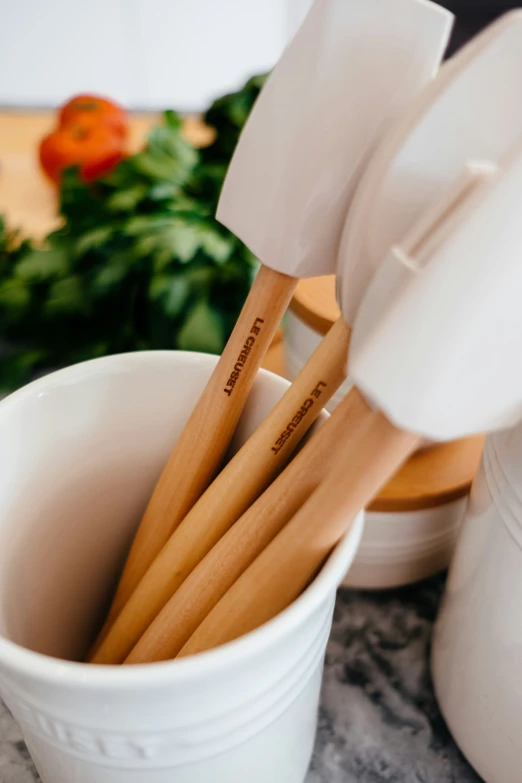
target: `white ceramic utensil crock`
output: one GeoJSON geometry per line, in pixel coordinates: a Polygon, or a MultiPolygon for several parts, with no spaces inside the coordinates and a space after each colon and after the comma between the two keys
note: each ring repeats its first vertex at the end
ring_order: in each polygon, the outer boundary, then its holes
{"type": "MultiPolygon", "coordinates": [[[[105,667],[75,663],[85,652],[131,538],[161,468],[217,361],[216,357],[178,352],[144,352],[95,360],[48,375],[8,397],[0,405],[0,693],[17,720],[44,783],[303,783],[312,752],[323,661],[337,587],[356,552],[362,529],[362,518],[336,549],[310,587],[289,609],[256,631],[228,645],[192,658],[145,666],[105,667]]],[[[239,425],[235,447],[245,440],[286,390],[289,382],[261,370],[239,425]]]]}
{"type": "Polygon", "coordinates": [[[522,425],[514,429],[487,437],[482,465],[473,485],[469,503],[446,587],[446,591],[436,626],[432,654],[432,670],[438,700],[451,732],[467,758],[487,783],[519,783],[522,778],[522,425]]]}

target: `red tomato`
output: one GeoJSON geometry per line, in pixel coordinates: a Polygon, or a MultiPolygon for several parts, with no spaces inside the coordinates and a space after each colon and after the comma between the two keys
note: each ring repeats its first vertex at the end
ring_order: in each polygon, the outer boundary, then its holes
{"type": "Polygon", "coordinates": [[[59,128],[42,139],[39,150],[39,157],[42,168],[52,182],[59,184],[62,172],[65,168],[75,165],[80,166],[80,173],[85,182],[90,182],[110,172],[125,156],[125,152],[121,136],[114,132],[110,127],[99,125],[91,120],[91,123],[71,124],[59,128]]]}
{"type": "Polygon", "coordinates": [[[127,137],[128,129],[128,118],[125,110],[115,103],[105,98],[88,94],[76,96],[63,105],[59,112],[59,125],[63,127],[73,124],[83,124],[86,120],[89,125],[92,118],[98,124],[107,126],[123,138],[127,137]]]}

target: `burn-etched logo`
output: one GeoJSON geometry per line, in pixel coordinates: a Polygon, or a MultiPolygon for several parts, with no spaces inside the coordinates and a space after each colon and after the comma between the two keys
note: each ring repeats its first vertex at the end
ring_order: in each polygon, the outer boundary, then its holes
{"type": "Polygon", "coordinates": [[[239,355],[225,387],[224,392],[229,396],[231,395],[234,388],[247,361],[253,347],[256,341],[256,336],[260,334],[262,328],[257,324],[263,324],[265,319],[256,318],[248,336],[245,341],[244,345],[239,355]]]}
{"type": "Polygon", "coordinates": [[[328,385],[324,382],[320,380],[311,392],[309,397],[305,399],[297,411],[272,447],[272,452],[277,455],[288,441],[308,412],[314,405],[316,400],[321,396],[323,390],[328,385]]]}

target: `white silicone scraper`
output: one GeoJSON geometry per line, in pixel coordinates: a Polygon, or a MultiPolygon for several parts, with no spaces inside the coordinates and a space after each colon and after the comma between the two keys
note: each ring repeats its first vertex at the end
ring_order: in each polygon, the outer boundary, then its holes
{"type": "Polygon", "coordinates": [[[452,14],[426,0],[318,0],[269,78],[246,125],[230,167],[219,206],[218,219],[237,233],[258,256],[263,264],[223,354],[174,449],[155,490],[132,546],[109,617],[117,615],[159,551],[211,480],[221,462],[257,372],[294,289],[297,276],[325,274],[333,270],[343,220],[352,193],[369,153],[388,124],[436,72],[450,32],[452,14]]]}
{"type": "Polygon", "coordinates": [[[410,235],[406,243],[392,249],[374,277],[358,312],[354,327],[349,371],[359,387],[398,427],[414,431],[434,440],[448,440],[510,427],[522,418],[522,306],[522,266],[520,259],[522,244],[522,134],[514,147],[498,160],[487,159],[471,164],[439,207],[441,226],[435,230],[417,225],[418,236],[410,235]],[[392,369],[391,353],[401,358],[392,369]],[[385,293],[391,289],[395,292],[391,298],[385,293]]]}
{"type": "Polygon", "coordinates": [[[436,72],[445,49],[452,21],[440,6],[420,0],[317,0],[301,29],[266,84],[246,124],[233,157],[220,198],[216,217],[247,244],[263,264],[275,271],[298,278],[311,277],[335,272],[338,243],[350,201],[365,163],[388,126],[436,72]]]}

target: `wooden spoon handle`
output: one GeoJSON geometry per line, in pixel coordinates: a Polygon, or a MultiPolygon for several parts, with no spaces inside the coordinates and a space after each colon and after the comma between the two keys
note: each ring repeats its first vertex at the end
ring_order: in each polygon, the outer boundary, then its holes
{"type": "Polygon", "coordinates": [[[115,619],[90,659],[97,663],[121,663],[126,657],[175,592],[198,564],[226,532],[251,505],[285,464],[293,450],[317,417],[323,406],[339,387],[345,378],[344,371],[351,330],[340,318],[320,344],[295,381],[269,415],[198,500],[164,546],[119,614],[115,619]]]}
{"type": "Polygon", "coordinates": [[[352,524],[358,512],[366,505],[420,442],[418,436],[400,430],[390,423],[382,413],[374,412],[363,428],[356,427],[351,435],[340,434],[346,441],[339,453],[333,469],[292,519],[240,577],[203,622],[179,653],[180,657],[200,652],[232,640],[256,628],[276,615],[292,603],[310,581],[332,549],[352,524]]]}
{"type": "Polygon", "coordinates": [[[371,413],[357,390],[352,390],[336,408],[329,419],[310,440],[278,477],[209,552],[183,583],[149,627],[124,663],[143,663],[174,658],[196,629],[226,592],[292,517],[312,493],[331,467],[338,449],[338,432],[353,433],[354,426],[365,426],[371,413]]]}
{"type": "Polygon", "coordinates": [[[109,615],[112,619],[118,614],[151,564],[170,536],[211,481],[220,466],[257,373],[297,285],[296,279],[261,266],[238,320],[216,367],[173,450],[156,486],[131,548],[109,615]]]}

